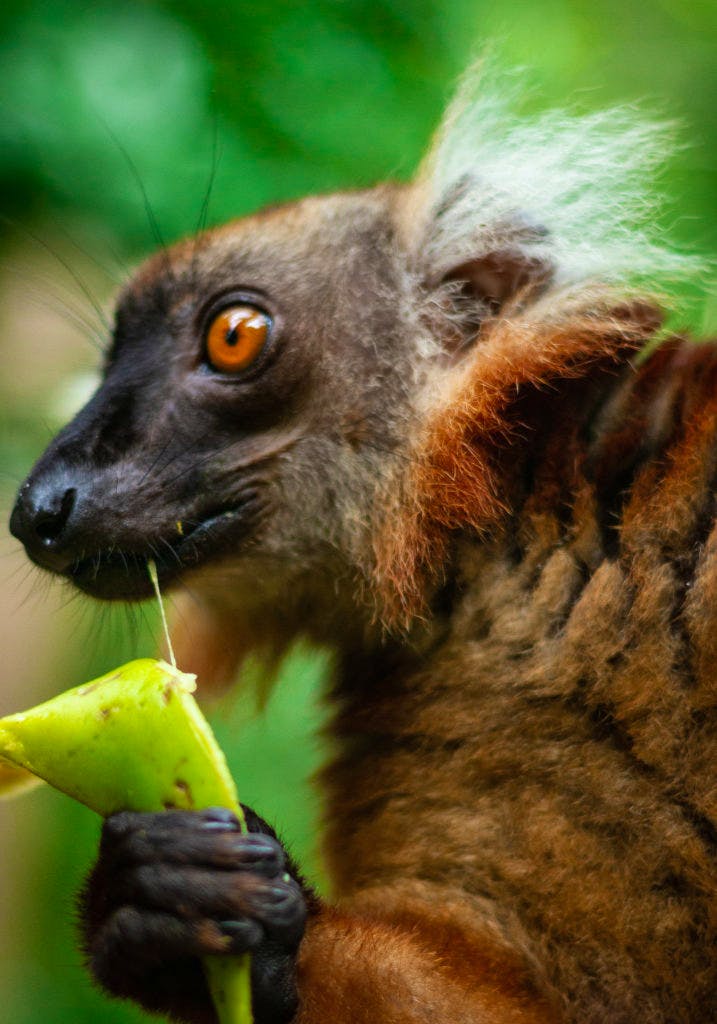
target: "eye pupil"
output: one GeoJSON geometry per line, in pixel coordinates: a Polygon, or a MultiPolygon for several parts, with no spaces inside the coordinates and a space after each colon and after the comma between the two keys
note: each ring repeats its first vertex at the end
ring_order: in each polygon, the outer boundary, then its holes
{"type": "Polygon", "coordinates": [[[269,337],[272,322],[267,313],[253,306],[243,304],[226,307],[218,312],[210,322],[205,337],[205,359],[215,371],[226,374],[238,374],[250,367],[260,356],[269,337]]]}

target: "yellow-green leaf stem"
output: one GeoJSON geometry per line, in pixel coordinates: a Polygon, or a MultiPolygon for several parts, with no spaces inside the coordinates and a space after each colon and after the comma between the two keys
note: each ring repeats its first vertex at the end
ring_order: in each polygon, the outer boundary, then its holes
{"type": "Polygon", "coordinates": [[[171,639],[171,635],[168,626],[167,618],[160,588],[157,568],[156,563],[152,558],[147,562],[148,572],[157,601],[160,613],[161,622],[167,650],[170,662],[173,668],[177,667],[176,660],[171,639]]]}
{"type": "MultiPolygon", "coordinates": [[[[211,806],[222,806],[235,812],[244,831],[247,827],[223,753],[192,695],[196,684],[193,677],[160,660],[142,659],[130,663],[98,679],[60,695],[24,713],[0,719],[0,761],[22,767],[105,817],[120,810],[152,812],[168,809],[204,809],[211,806]]],[[[251,1024],[249,958],[208,958],[205,966],[221,1024],[251,1024]]]]}

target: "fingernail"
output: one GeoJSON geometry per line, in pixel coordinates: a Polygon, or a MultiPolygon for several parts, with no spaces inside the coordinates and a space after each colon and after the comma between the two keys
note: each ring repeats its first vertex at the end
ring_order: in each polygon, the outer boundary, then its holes
{"type": "Polygon", "coordinates": [[[213,831],[230,831],[237,830],[239,826],[236,816],[230,811],[224,808],[217,807],[211,808],[203,812],[201,827],[206,830],[213,831]]]}
{"type": "Polygon", "coordinates": [[[245,928],[249,922],[246,920],[227,920],[219,922],[219,924],[222,930],[227,933],[235,933],[245,928]]]}
{"type": "Polygon", "coordinates": [[[230,822],[225,822],[209,820],[201,823],[200,828],[205,831],[232,832],[237,830],[237,825],[230,822]]]}
{"type": "Polygon", "coordinates": [[[247,836],[243,834],[237,836],[236,846],[247,860],[270,859],[273,861],[279,860],[280,854],[275,845],[269,842],[257,842],[255,841],[247,842],[247,836]]]}
{"type": "Polygon", "coordinates": [[[278,900],[283,900],[289,897],[290,892],[285,885],[273,885],[269,887],[269,894],[278,900]]]}

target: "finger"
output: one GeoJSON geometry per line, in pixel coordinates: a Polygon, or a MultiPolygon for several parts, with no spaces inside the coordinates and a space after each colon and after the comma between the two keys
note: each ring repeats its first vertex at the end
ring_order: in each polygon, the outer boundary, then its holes
{"type": "Polygon", "coordinates": [[[141,911],[133,907],[125,906],[116,911],[97,934],[90,950],[93,970],[101,977],[106,970],[115,970],[118,962],[124,963],[127,971],[139,974],[149,974],[170,962],[208,955],[245,952],[259,945],[263,938],[262,928],[253,920],[229,921],[226,929],[218,922],[204,919],[188,921],[166,913],[141,911]]]}
{"type": "Polygon", "coordinates": [[[209,832],[241,832],[241,827],[235,815],[225,808],[214,807],[199,811],[179,811],[171,810],[154,813],[124,811],[110,816],[104,821],[102,837],[114,845],[133,833],[142,832],[151,833],[156,830],[167,831],[175,830],[209,832]]]}
{"type": "Polygon", "coordinates": [[[156,864],[145,864],[123,874],[118,880],[120,899],[126,903],[174,914],[185,919],[211,918],[217,920],[238,920],[250,918],[259,922],[269,934],[291,941],[296,932],[303,930],[306,914],[305,900],[298,884],[291,877],[269,880],[252,873],[222,871],[214,872],[196,868],[177,868],[156,864]]]}
{"type": "Polygon", "coordinates": [[[164,828],[158,824],[147,830],[136,830],[129,833],[121,840],[114,853],[115,861],[118,865],[137,865],[158,863],[203,866],[222,870],[249,871],[267,878],[275,877],[284,871],[286,857],[280,844],[268,836],[257,834],[245,834],[229,831],[210,831],[194,829],[164,828]]]}

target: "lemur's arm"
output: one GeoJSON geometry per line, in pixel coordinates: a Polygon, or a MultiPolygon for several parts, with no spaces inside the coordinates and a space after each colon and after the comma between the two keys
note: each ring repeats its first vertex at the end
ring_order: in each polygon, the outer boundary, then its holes
{"type": "Polygon", "coordinates": [[[148,1010],[194,1024],[214,1024],[216,1019],[199,959],[203,955],[251,953],[253,1010],[256,1024],[355,1024],[380,1021],[384,1024],[431,1022],[490,1024],[546,1024],[555,1019],[542,1000],[531,991],[519,964],[487,938],[469,934],[439,908],[410,906],[391,913],[390,900],[382,912],[357,905],[344,911],[323,904],[303,881],[270,828],[249,811],[251,834],[242,835],[233,816],[219,809],[201,813],[121,814],[109,819],[104,828],[100,855],[81,900],[87,959],[95,978],[113,994],[135,1000],[148,1010]]]}

